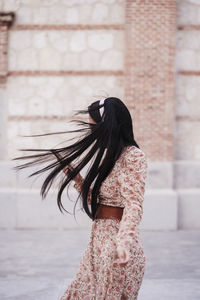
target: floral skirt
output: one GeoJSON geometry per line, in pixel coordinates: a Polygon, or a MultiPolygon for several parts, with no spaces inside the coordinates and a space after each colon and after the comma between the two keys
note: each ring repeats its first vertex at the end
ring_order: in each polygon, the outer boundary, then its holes
{"type": "Polygon", "coordinates": [[[60,300],[137,300],[138,294],[142,281],[145,269],[146,258],[144,254],[143,248],[138,239],[138,238],[134,240],[134,245],[131,251],[130,259],[126,264],[122,265],[114,262],[116,250],[116,236],[121,222],[116,219],[94,219],[92,226],[89,241],[83,255],[77,272],[71,283],[66,290],[60,300]]]}

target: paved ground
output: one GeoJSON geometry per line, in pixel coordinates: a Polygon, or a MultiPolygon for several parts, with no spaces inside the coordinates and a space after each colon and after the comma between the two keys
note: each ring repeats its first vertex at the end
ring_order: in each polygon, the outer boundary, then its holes
{"type": "MultiPolygon", "coordinates": [[[[50,230],[0,230],[0,300],[58,300],[68,285],[75,274],[80,260],[89,238],[89,230],[66,230],[62,231],[50,230]]],[[[173,231],[169,232],[155,231],[146,231],[141,233],[141,238],[147,259],[147,263],[146,272],[143,281],[138,300],[200,300],[200,231],[173,231]]]]}

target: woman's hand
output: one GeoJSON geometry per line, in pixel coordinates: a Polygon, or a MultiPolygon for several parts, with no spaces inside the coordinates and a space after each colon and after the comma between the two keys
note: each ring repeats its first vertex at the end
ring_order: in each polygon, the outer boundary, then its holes
{"type": "Polygon", "coordinates": [[[119,246],[118,246],[116,250],[116,252],[114,256],[114,258],[115,260],[113,261],[122,265],[127,263],[130,258],[130,254],[126,248],[119,246]]]}
{"type": "MultiPolygon", "coordinates": [[[[63,167],[63,171],[68,177],[68,172],[73,170],[73,166],[69,164],[70,165],[67,165],[64,169],[63,167]]],[[[50,151],[55,155],[58,161],[61,161],[62,160],[62,156],[54,150],[50,151]]],[[[77,183],[81,182],[82,178],[80,174],[78,173],[74,179],[75,182],[77,183]]]]}
{"type": "MultiPolygon", "coordinates": [[[[79,172],[73,179],[77,185],[76,189],[77,187],[79,190],[78,186],[79,187],[83,180],[83,179],[79,172]]],[[[74,168],[73,165],[69,164],[65,166],[62,171],[68,176],[70,172],[71,170],[72,172],[74,168]]],[[[62,156],[54,150],[52,150],[52,152],[56,157],[58,161],[61,161],[62,160],[62,156]]],[[[91,194],[88,199],[88,203],[91,204],[91,194]]]]}
{"type": "MultiPolygon", "coordinates": [[[[82,175],[81,177],[80,173],[79,173],[76,175],[77,176],[72,179],[78,184],[82,181],[82,175]]],[[[66,166],[63,170],[63,172],[67,175],[68,175],[68,171],[73,170],[73,168],[70,164],[66,166]]]]}

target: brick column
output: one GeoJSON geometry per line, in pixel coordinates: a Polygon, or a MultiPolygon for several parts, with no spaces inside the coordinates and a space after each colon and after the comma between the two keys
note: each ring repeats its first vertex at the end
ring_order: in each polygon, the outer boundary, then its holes
{"type": "Polygon", "coordinates": [[[5,98],[5,89],[7,77],[8,70],[7,65],[7,55],[8,33],[8,29],[12,24],[14,20],[14,13],[10,12],[6,13],[2,12],[0,12],[0,159],[1,159],[5,158],[6,154],[6,138],[7,134],[6,132],[7,112],[7,108],[5,98]]]}
{"type": "Polygon", "coordinates": [[[125,69],[125,90],[126,100],[132,114],[134,130],[135,136],[140,146],[145,150],[152,161],[169,161],[173,160],[174,143],[173,139],[174,131],[174,65],[175,49],[176,11],[175,0],[126,0],[126,46],[125,69]]]}

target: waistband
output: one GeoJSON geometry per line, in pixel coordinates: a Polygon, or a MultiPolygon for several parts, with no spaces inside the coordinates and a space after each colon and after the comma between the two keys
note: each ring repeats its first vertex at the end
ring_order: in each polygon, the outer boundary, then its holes
{"type": "Polygon", "coordinates": [[[96,214],[95,219],[118,219],[120,221],[122,217],[123,213],[123,207],[119,207],[106,205],[99,203],[96,214]]]}

